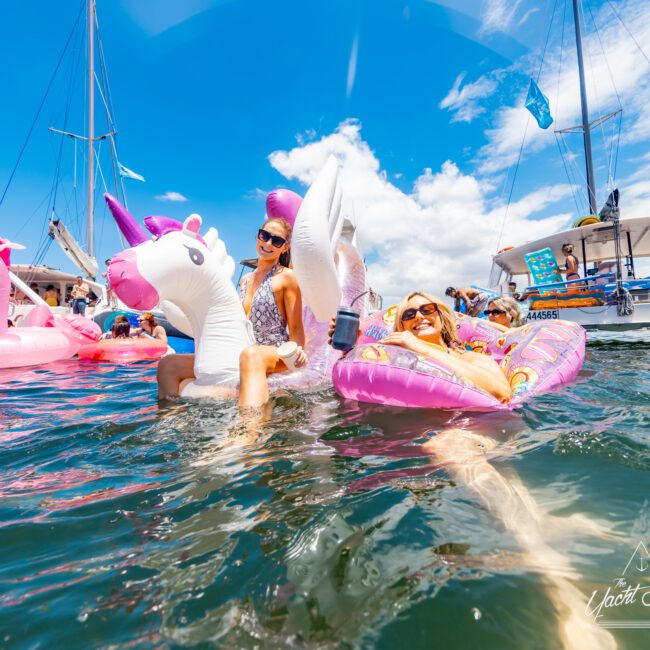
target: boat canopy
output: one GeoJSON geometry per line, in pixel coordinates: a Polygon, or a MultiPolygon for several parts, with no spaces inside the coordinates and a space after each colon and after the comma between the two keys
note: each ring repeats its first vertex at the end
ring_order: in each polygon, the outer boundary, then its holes
{"type": "MultiPolygon", "coordinates": [[[[511,275],[525,275],[529,272],[524,255],[550,247],[558,261],[563,261],[562,246],[566,244],[574,244],[576,253],[582,263],[596,262],[615,259],[614,226],[612,221],[606,221],[574,228],[532,241],[497,254],[493,258],[493,263],[511,275]]],[[[621,246],[623,255],[632,255],[636,257],[650,257],[650,216],[641,218],[620,220],[621,246]]]]}

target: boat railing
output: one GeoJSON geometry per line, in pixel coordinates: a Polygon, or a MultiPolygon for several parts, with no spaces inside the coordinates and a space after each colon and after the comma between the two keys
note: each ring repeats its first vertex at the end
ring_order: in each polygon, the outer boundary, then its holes
{"type": "Polygon", "coordinates": [[[604,274],[596,275],[567,281],[544,284],[534,285],[526,287],[525,291],[528,293],[534,292],[538,290],[546,290],[561,289],[569,287],[574,288],[580,286],[587,288],[594,288],[594,281],[597,280],[602,279],[611,281],[615,279],[615,273],[606,273],[604,274]]]}

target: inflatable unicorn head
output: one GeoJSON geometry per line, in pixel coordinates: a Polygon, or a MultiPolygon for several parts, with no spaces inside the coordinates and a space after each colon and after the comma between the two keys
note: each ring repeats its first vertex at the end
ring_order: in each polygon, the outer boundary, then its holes
{"type": "Polygon", "coordinates": [[[214,228],[209,229],[203,238],[200,234],[201,217],[193,213],[183,223],[164,217],[147,217],[144,222],[149,234],[114,197],[106,194],[105,199],[118,226],[132,247],[113,257],[108,270],[108,280],[112,289],[125,304],[134,309],[150,310],[163,301],[167,301],[177,307],[188,320],[197,345],[195,371],[196,377],[209,375],[212,382],[223,375],[229,378],[238,374],[238,361],[241,350],[253,342],[249,325],[232,280],[235,267],[234,259],[226,254],[225,245],[214,228]],[[210,331],[210,336],[203,336],[204,331],[210,331]]]}

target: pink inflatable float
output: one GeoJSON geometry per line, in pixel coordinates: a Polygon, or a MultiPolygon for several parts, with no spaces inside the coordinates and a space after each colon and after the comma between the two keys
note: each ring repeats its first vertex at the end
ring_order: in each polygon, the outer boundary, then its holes
{"type": "Polygon", "coordinates": [[[78,352],[79,358],[101,362],[120,363],[129,363],[142,360],[158,360],[168,351],[168,344],[157,339],[143,338],[133,339],[108,339],[82,345],[78,352]]]}
{"type": "Polygon", "coordinates": [[[283,189],[278,189],[269,193],[266,200],[266,211],[268,218],[282,218],[289,222],[293,228],[298,211],[302,203],[302,197],[291,190],[283,189]]]}
{"type": "Polygon", "coordinates": [[[396,308],[392,307],[369,318],[363,323],[360,344],[335,364],[332,375],[334,387],[341,396],[360,401],[406,407],[477,410],[514,409],[531,397],[574,379],[584,363],[586,332],[580,325],[566,321],[551,321],[526,325],[505,335],[484,321],[456,314],[459,339],[468,349],[489,354],[495,357],[512,388],[513,398],[506,404],[501,403],[491,395],[457,375],[444,363],[423,357],[397,346],[384,345],[377,343],[392,330],[396,308]]]}
{"type": "Polygon", "coordinates": [[[8,305],[11,284],[8,271],[10,264],[10,250],[25,247],[0,238],[0,368],[14,368],[45,364],[74,356],[81,345],[82,335],[78,333],[72,324],[55,319],[49,309],[44,305],[36,307],[26,320],[25,326],[8,328],[8,305]]]}

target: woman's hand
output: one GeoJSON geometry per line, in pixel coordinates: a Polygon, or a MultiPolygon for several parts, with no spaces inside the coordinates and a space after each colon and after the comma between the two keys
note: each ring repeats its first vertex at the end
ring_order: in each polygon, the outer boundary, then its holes
{"type": "MultiPolygon", "coordinates": [[[[330,320],[328,335],[328,343],[331,347],[336,324],[336,316],[330,320]]],[[[357,341],[362,336],[362,331],[360,327],[357,334],[357,341]]]]}
{"type": "Polygon", "coordinates": [[[421,353],[423,348],[422,342],[410,331],[404,331],[400,332],[393,332],[380,341],[378,343],[389,345],[394,345],[399,346],[417,353],[421,353]]]}
{"type": "Polygon", "coordinates": [[[328,345],[332,346],[332,341],[334,332],[336,325],[336,317],[333,317],[330,321],[330,323],[328,333],[328,345]]]}
{"type": "Polygon", "coordinates": [[[308,358],[304,350],[300,345],[297,349],[297,354],[294,363],[295,367],[298,368],[304,367],[308,362],[308,358]]]}

